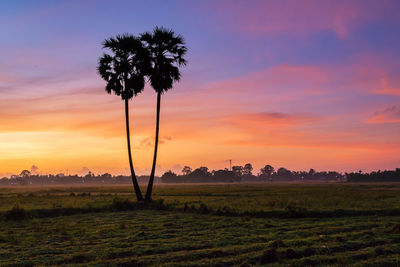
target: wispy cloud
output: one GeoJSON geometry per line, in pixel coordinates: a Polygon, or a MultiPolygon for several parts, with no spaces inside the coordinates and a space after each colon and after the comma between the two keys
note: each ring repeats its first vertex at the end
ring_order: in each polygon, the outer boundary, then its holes
{"type": "Polygon", "coordinates": [[[387,95],[396,96],[400,96],[400,84],[397,84],[397,86],[393,86],[389,85],[389,79],[387,75],[388,74],[383,74],[383,76],[381,79],[381,86],[378,88],[372,91],[374,94],[387,95]]]}
{"type": "MultiPolygon", "coordinates": [[[[155,141],[153,137],[144,137],[146,138],[142,138],[139,142],[138,145],[135,146],[135,148],[140,149],[146,149],[153,148],[154,146],[154,141],[155,141]]],[[[164,136],[160,138],[159,139],[158,141],[159,145],[165,144],[167,142],[172,140],[172,137],[170,136],[164,136]]]]}
{"type": "Polygon", "coordinates": [[[367,123],[374,124],[393,123],[399,123],[400,121],[400,106],[392,106],[380,111],[378,111],[374,113],[374,115],[367,120],[367,123]]]}
{"type": "Polygon", "coordinates": [[[339,38],[346,38],[351,32],[355,28],[370,21],[378,18],[386,14],[394,15],[390,10],[397,1],[383,1],[379,2],[373,1],[328,1],[308,0],[304,1],[286,0],[284,1],[245,1],[229,2],[225,1],[214,4],[219,16],[223,17],[226,22],[228,27],[234,28],[244,33],[253,34],[283,34],[306,35],[317,32],[330,30],[336,34],[339,38]]]}
{"type": "Polygon", "coordinates": [[[227,121],[237,126],[245,128],[252,127],[270,128],[273,127],[289,127],[303,124],[307,124],[317,121],[316,117],[305,114],[289,114],[277,112],[261,112],[257,113],[251,113],[237,114],[228,118],[227,121]]]}

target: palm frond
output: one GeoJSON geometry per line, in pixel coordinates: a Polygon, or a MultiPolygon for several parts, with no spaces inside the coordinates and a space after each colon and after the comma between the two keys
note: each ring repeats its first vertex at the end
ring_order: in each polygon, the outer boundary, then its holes
{"type": "Polygon", "coordinates": [[[140,38],[134,36],[129,34],[122,34],[105,40],[103,43],[103,48],[110,50],[112,54],[104,54],[99,60],[97,69],[99,74],[107,83],[105,89],[108,93],[114,93],[122,97],[122,99],[129,99],[143,91],[145,80],[145,75],[149,74],[151,61],[150,61],[148,49],[145,48],[140,38]]]}
{"type": "Polygon", "coordinates": [[[172,88],[174,82],[180,81],[181,75],[179,70],[179,66],[184,66],[187,62],[185,58],[187,51],[185,44],[184,38],[180,35],[175,34],[172,30],[156,26],[151,33],[147,32],[141,35],[140,38],[145,45],[144,46],[149,50],[152,68],[149,76],[150,82],[154,90],[162,93],[172,88]]]}

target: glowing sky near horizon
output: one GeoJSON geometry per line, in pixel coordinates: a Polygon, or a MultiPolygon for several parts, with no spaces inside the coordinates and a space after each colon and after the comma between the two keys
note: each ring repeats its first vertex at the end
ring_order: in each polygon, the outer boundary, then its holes
{"type": "MultiPolygon", "coordinates": [[[[345,1],[309,0],[232,1],[1,1],[0,9],[0,178],[36,165],[42,173],[66,172],[75,173],[91,170],[96,173],[110,172],[114,174],[128,173],[123,103],[118,96],[105,94],[104,83],[96,72],[97,59],[102,53],[101,42],[106,38],[125,32],[137,34],[150,30],[156,25],[168,27],[184,36],[188,49],[188,65],[183,70],[183,80],[162,97],[161,124],[158,174],[170,169],[178,171],[185,165],[196,167],[207,165],[211,170],[228,167],[231,158],[234,165],[253,164],[256,171],[265,164],[297,170],[310,169],[347,171],[393,169],[400,165],[400,1],[375,0],[345,1]]],[[[139,174],[148,174],[152,159],[155,118],[155,93],[147,86],[145,92],[130,102],[134,164],[139,174]]]]}

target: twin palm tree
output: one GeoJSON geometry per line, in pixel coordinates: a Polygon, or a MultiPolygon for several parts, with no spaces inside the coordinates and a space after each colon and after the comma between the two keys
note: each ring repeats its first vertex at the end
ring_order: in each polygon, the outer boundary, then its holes
{"type": "Polygon", "coordinates": [[[105,89],[110,94],[113,92],[121,97],[125,102],[125,110],[127,141],[129,161],[133,185],[139,202],[145,201],[150,203],[155,172],[158,147],[159,128],[161,95],[173,87],[173,83],[180,80],[181,74],[178,68],[186,64],[184,57],[187,51],[183,38],[172,31],[161,27],[156,27],[151,33],[147,32],[143,34],[138,38],[131,35],[117,35],[116,38],[111,38],[104,41],[103,48],[111,50],[114,55],[104,54],[99,60],[98,71],[100,75],[107,83],[105,89]],[[143,91],[145,83],[145,76],[148,76],[151,85],[157,94],[157,111],[155,145],[152,168],[145,199],[143,199],[134,171],[131,152],[129,126],[129,111],[128,100],[132,98],[143,91]]]}

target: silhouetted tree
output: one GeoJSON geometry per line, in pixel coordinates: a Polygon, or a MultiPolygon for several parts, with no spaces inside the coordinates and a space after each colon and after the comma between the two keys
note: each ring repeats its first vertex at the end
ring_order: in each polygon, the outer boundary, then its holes
{"type": "Polygon", "coordinates": [[[209,174],[209,170],[208,167],[202,166],[198,168],[200,169],[199,170],[202,172],[207,174],[208,172],[209,174]]]}
{"type": "Polygon", "coordinates": [[[243,174],[246,175],[252,175],[252,172],[253,168],[251,164],[249,163],[247,163],[243,168],[243,174]]]}
{"type": "Polygon", "coordinates": [[[184,166],[184,168],[182,170],[183,175],[189,175],[192,171],[191,167],[187,166],[184,166]]]}
{"type": "Polygon", "coordinates": [[[283,167],[282,167],[278,169],[276,175],[277,173],[277,176],[281,177],[290,178],[292,174],[291,171],[283,167]]]}
{"type": "Polygon", "coordinates": [[[243,167],[241,166],[232,166],[232,171],[234,172],[235,176],[240,177],[243,175],[243,167]]]}
{"type": "Polygon", "coordinates": [[[181,77],[179,67],[185,65],[186,61],[184,57],[187,51],[183,37],[174,33],[173,31],[160,27],[156,27],[152,32],[148,32],[141,35],[141,39],[144,43],[150,54],[151,62],[151,70],[149,76],[150,83],[157,94],[157,108],[156,123],[155,146],[152,168],[146,194],[145,199],[147,201],[151,201],[151,197],[154,178],[156,165],[159,132],[160,110],[161,95],[173,87],[173,83],[179,81],[181,77]]]}
{"type": "Polygon", "coordinates": [[[96,176],[90,171],[89,170],[88,174],[87,174],[83,177],[87,178],[90,178],[96,176]]]}
{"type": "Polygon", "coordinates": [[[176,182],[177,174],[176,174],[170,170],[166,172],[161,176],[161,178],[163,182],[176,182]]]}
{"type": "Polygon", "coordinates": [[[137,38],[132,35],[124,34],[126,35],[118,35],[114,38],[106,39],[103,43],[103,48],[110,50],[112,54],[104,54],[99,60],[98,71],[100,75],[107,83],[105,88],[106,92],[110,94],[113,92],[124,100],[125,104],[125,112],[126,126],[127,142],[129,162],[133,185],[138,201],[143,201],[143,197],[141,193],[133,167],[131,151],[129,125],[129,108],[128,101],[138,94],[144,89],[145,81],[144,77],[148,72],[150,68],[150,64],[148,51],[144,47],[140,39],[137,38]]]}
{"type": "Polygon", "coordinates": [[[27,177],[31,175],[31,172],[28,170],[23,170],[22,172],[21,170],[20,176],[23,177],[27,177]]]}
{"type": "Polygon", "coordinates": [[[223,169],[225,170],[219,170],[213,171],[213,182],[233,182],[240,181],[240,178],[235,176],[234,172],[227,169],[223,169]]]}
{"type": "Polygon", "coordinates": [[[108,173],[105,173],[100,176],[103,178],[108,178],[108,179],[112,178],[112,175],[108,173]]]}
{"type": "Polygon", "coordinates": [[[265,165],[265,167],[261,168],[260,171],[261,175],[263,175],[267,177],[270,177],[274,171],[274,168],[270,165],[265,165]]]}
{"type": "Polygon", "coordinates": [[[188,176],[191,177],[198,178],[202,178],[211,177],[212,175],[208,170],[208,168],[206,167],[199,167],[191,172],[188,176]]]}

